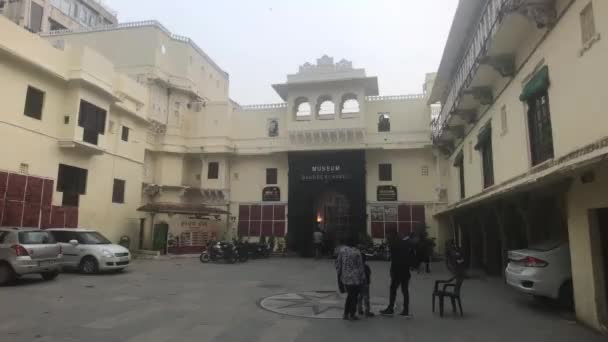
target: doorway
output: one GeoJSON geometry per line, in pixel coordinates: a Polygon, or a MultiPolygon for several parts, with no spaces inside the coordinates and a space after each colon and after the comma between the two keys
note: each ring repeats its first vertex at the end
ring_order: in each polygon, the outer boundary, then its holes
{"type": "Polygon", "coordinates": [[[365,170],[365,156],[364,151],[336,151],[334,152],[294,152],[289,154],[289,215],[288,247],[302,255],[310,255],[312,250],[312,234],[319,220],[324,221],[323,226],[336,235],[330,237],[333,242],[346,236],[357,237],[367,229],[366,211],[365,170]]]}
{"type": "Polygon", "coordinates": [[[325,253],[331,252],[337,243],[349,235],[351,223],[350,208],[350,201],[344,194],[334,191],[329,190],[320,194],[315,200],[313,208],[313,214],[316,219],[318,228],[324,232],[325,240],[325,253]]]}
{"type": "Polygon", "coordinates": [[[159,223],[154,225],[153,240],[153,251],[160,251],[164,255],[167,251],[167,242],[169,226],[167,223],[159,223]]]}
{"type": "Polygon", "coordinates": [[[603,295],[604,293],[602,306],[604,317],[604,324],[608,324],[608,208],[602,208],[597,210],[598,227],[600,250],[599,256],[601,257],[601,268],[603,275],[603,295]]]}

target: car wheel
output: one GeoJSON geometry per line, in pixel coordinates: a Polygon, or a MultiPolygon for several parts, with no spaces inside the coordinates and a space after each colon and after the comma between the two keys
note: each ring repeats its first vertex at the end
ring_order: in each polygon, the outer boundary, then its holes
{"type": "Polygon", "coordinates": [[[572,280],[569,280],[563,283],[559,291],[559,296],[558,300],[561,307],[565,309],[572,310],[574,309],[574,300],[573,287],[572,280]]]}
{"type": "Polygon", "coordinates": [[[41,274],[42,278],[47,281],[50,281],[56,279],[59,274],[59,272],[55,271],[51,272],[45,272],[41,274]]]}
{"type": "Polygon", "coordinates": [[[98,263],[97,261],[94,257],[88,256],[84,258],[83,258],[79,266],[80,273],[81,272],[87,274],[93,274],[98,272],[98,263]]]}
{"type": "Polygon", "coordinates": [[[208,253],[204,252],[200,255],[200,257],[199,258],[201,263],[208,263],[210,261],[210,257],[208,253]]]}
{"type": "Polygon", "coordinates": [[[5,263],[0,263],[0,285],[6,285],[11,283],[15,281],[16,279],[16,275],[13,270],[11,266],[5,263]]]}

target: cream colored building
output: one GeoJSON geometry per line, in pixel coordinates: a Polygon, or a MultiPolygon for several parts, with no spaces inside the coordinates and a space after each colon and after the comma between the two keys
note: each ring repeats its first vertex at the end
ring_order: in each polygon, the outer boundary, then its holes
{"type": "Polygon", "coordinates": [[[0,72],[2,80],[0,99],[4,107],[0,119],[0,211],[2,225],[46,227],[59,226],[76,226],[98,228],[114,241],[125,235],[130,236],[133,242],[137,239],[140,220],[136,209],[140,206],[142,173],[148,121],[144,105],[148,103],[147,89],[119,71],[110,60],[90,48],[67,46],[57,48],[4,18],[0,18],[0,72]]]}
{"type": "Polygon", "coordinates": [[[379,96],[377,80],[345,60],[337,62],[325,55],[314,64],[306,63],[284,83],[273,85],[284,103],[241,106],[229,98],[229,76],[190,39],[174,35],[156,21],[51,33],[44,36],[54,45],[89,47],[107,57],[121,71],[135,79],[147,89],[146,115],[151,124],[146,140],[142,203],[154,203],[158,206],[151,215],[146,215],[145,245],[160,247],[168,228],[169,252],[196,251],[197,244],[213,235],[228,238],[238,236],[284,236],[289,230],[305,249],[317,220],[321,227],[339,236],[348,225],[382,240],[391,231],[407,234],[418,225],[428,225],[434,235],[437,228],[432,214],[441,206],[438,167],[431,143],[430,110],[426,95],[379,96]],[[201,203],[209,207],[229,211],[231,215],[219,215],[203,218],[183,208],[201,203]],[[173,214],[165,211],[168,205],[177,210],[173,214]]]}
{"type": "Polygon", "coordinates": [[[506,251],[549,239],[569,240],[572,264],[572,279],[577,317],[591,327],[606,330],[608,323],[608,181],[607,172],[608,120],[602,101],[607,93],[604,84],[608,46],[605,41],[608,30],[608,2],[600,0],[521,0],[460,1],[429,103],[441,102],[442,110],[433,123],[433,141],[441,149],[448,172],[447,185],[449,205],[436,216],[442,223],[439,235],[454,237],[465,250],[473,267],[481,267],[492,273],[501,274],[507,261],[506,251]]]}
{"type": "Polygon", "coordinates": [[[73,29],[84,27],[91,27],[118,24],[117,13],[101,0],[0,0],[0,15],[3,15],[19,25],[33,32],[46,32],[58,30],[73,29]]]}

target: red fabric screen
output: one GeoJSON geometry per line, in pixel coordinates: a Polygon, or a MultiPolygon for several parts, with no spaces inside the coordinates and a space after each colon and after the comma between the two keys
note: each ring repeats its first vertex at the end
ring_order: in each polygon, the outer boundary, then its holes
{"type": "Polygon", "coordinates": [[[6,200],[24,201],[26,183],[27,177],[23,175],[15,174],[9,174],[8,181],[8,185],[6,195],[6,200]]]}

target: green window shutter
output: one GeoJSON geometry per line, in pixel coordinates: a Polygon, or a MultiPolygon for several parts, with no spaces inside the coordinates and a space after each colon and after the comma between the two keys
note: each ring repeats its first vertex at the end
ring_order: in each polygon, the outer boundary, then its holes
{"type": "Polygon", "coordinates": [[[524,102],[545,91],[549,88],[550,83],[548,66],[544,66],[541,70],[537,72],[534,76],[525,86],[520,97],[520,101],[524,102]]]}

